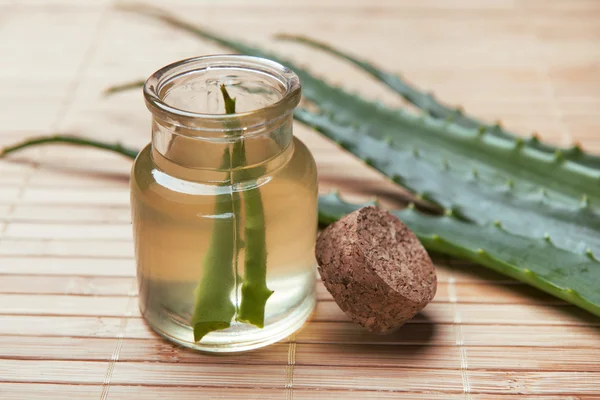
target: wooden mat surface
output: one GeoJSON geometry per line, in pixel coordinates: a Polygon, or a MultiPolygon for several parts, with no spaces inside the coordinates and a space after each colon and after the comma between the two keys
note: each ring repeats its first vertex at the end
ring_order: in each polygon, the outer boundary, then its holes
{"type": "MultiPolygon", "coordinates": [[[[127,187],[130,161],[97,151],[54,146],[24,152],[0,163],[0,399],[10,399],[476,399],[600,399],[600,319],[524,285],[471,264],[438,257],[440,287],[434,302],[398,333],[390,336],[373,336],[350,323],[321,285],[318,304],[310,323],[290,339],[256,352],[224,357],[207,356],[173,346],[148,330],[138,312],[127,187]]],[[[390,104],[401,104],[393,95],[350,66],[304,47],[274,42],[272,35],[279,32],[306,34],[327,41],[403,74],[423,87],[491,121],[501,118],[504,124],[526,134],[537,131],[545,138],[563,146],[579,140],[587,149],[600,151],[600,0],[305,0],[301,1],[255,0],[179,0],[166,2],[176,14],[223,33],[274,49],[291,57],[333,81],[390,104]]],[[[104,98],[100,92],[110,84],[146,77],[156,69],[178,59],[224,50],[151,21],[114,10],[107,0],[0,0],[0,145],[29,136],[60,131],[117,141],[139,148],[149,141],[149,117],[139,92],[104,98]]],[[[296,131],[314,153],[319,165],[322,191],[335,187],[353,197],[377,195],[390,204],[405,195],[378,175],[298,123],[296,131]]]]}

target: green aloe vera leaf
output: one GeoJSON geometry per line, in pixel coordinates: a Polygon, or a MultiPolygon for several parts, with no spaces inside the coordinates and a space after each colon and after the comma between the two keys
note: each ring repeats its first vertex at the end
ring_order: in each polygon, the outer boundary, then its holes
{"type": "MultiPolygon", "coordinates": [[[[242,297],[240,306],[238,311],[230,298],[233,289],[237,287],[238,272],[237,263],[237,254],[241,247],[239,241],[241,211],[240,202],[240,195],[235,189],[225,195],[221,202],[218,195],[215,213],[219,215],[233,215],[233,219],[228,218],[216,224],[211,237],[210,247],[203,264],[204,272],[196,292],[195,310],[191,322],[194,328],[195,341],[199,341],[206,334],[212,331],[229,327],[234,314],[238,313],[237,320],[247,322],[262,328],[264,324],[265,305],[272,292],[266,287],[266,247],[264,213],[260,191],[257,187],[243,193],[246,218],[245,228],[245,270],[242,287],[242,297]]],[[[230,150],[224,154],[223,167],[232,170],[242,168],[245,164],[245,148],[243,140],[234,140],[230,150]]],[[[224,101],[226,114],[235,114],[235,99],[230,97],[224,84],[220,88],[224,101]]],[[[238,127],[234,120],[227,128],[234,132],[238,127]]],[[[228,185],[235,185],[232,171],[228,185]]]]}
{"type": "Polygon", "coordinates": [[[33,147],[44,144],[58,144],[73,145],[98,149],[109,151],[116,153],[132,160],[136,158],[140,150],[128,148],[118,143],[110,143],[76,136],[55,134],[55,135],[40,136],[31,138],[10,146],[0,148],[0,158],[6,157],[9,154],[26,148],[33,147]]]}
{"type": "MultiPolygon", "coordinates": [[[[238,271],[237,264],[239,246],[237,241],[239,235],[240,197],[237,192],[231,190],[217,195],[215,199],[215,215],[225,217],[215,219],[208,250],[202,262],[203,271],[196,290],[196,299],[191,323],[194,333],[194,340],[198,342],[208,333],[230,327],[232,320],[237,311],[236,302],[232,301],[231,295],[237,288],[238,271]]],[[[235,141],[231,148],[227,149],[223,154],[221,168],[231,170],[243,162],[244,155],[243,142],[235,141]]],[[[224,85],[219,86],[224,100],[225,114],[235,114],[235,99],[230,97],[224,85]]],[[[219,186],[233,188],[233,182],[230,175],[230,179],[219,186]]],[[[229,125],[228,129],[236,128],[229,125]]]]}
{"type": "Polygon", "coordinates": [[[145,85],[145,80],[137,80],[139,81],[134,81],[125,83],[123,84],[112,86],[106,89],[104,92],[105,95],[109,95],[124,91],[128,91],[128,90],[141,88],[145,85]]]}
{"type": "Polygon", "coordinates": [[[466,128],[477,129],[485,129],[491,135],[510,140],[515,144],[523,142],[524,146],[533,148],[554,155],[558,150],[563,154],[565,159],[591,168],[600,169],[600,157],[595,155],[584,152],[580,146],[576,144],[567,148],[562,148],[538,141],[537,134],[525,139],[515,133],[509,131],[498,124],[489,124],[472,116],[465,114],[461,107],[451,107],[439,101],[430,93],[421,90],[406,80],[400,75],[384,71],[368,61],[357,58],[326,43],[304,36],[297,35],[279,34],[277,38],[283,40],[301,43],[318,49],[347,61],[363,70],[387,86],[412,104],[436,118],[450,120],[454,123],[466,128]]]}
{"type": "MultiPolygon", "coordinates": [[[[260,328],[264,328],[265,307],[267,301],[274,292],[267,287],[266,277],[267,266],[266,229],[263,204],[260,188],[254,187],[243,191],[246,219],[244,227],[245,249],[244,274],[241,292],[241,302],[236,319],[241,322],[247,322],[260,328]]],[[[233,146],[232,154],[237,163],[231,167],[237,168],[245,166],[246,160],[244,144],[244,140],[237,140],[233,146]]],[[[221,90],[225,101],[226,113],[235,114],[235,100],[230,97],[225,86],[221,84],[221,90]]],[[[233,175],[242,180],[252,180],[253,176],[244,169],[233,175]]],[[[238,208],[236,212],[237,217],[241,215],[238,208]]]]}
{"type": "Polygon", "coordinates": [[[503,187],[508,181],[514,188],[514,193],[528,195],[542,191],[550,200],[569,205],[577,205],[585,195],[592,205],[600,204],[600,172],[564,160],[561,154],[550,155],[531,149],[515,146],[506,140],[425,116],[419,117],[406,112],[401,113],[357,98],[348,101],[347,94],[339,96],[336,88],[330,88],[328,98],[325,94],[311,101],[319,105],[326,115],[338,124],[355,126],[357,134],[368,135],[391,142],[408,150],[418,153],[420,157],[436,164],[444,163],[452,166],[453,173],[462,175],[464,179],[476,179],[492,188],[503,187]]]}
{"type": "Polygon", "coordinates": [[[476,179],[467,179],[453,174],[451,169],[429,163],[413,152],[398,148],[392,143],[366,135],[357,134],[355,127],[350,125],[340,125],[333,121],[328,114],[316,114],[303,109],[298,109],[296,115],[299,120],[316,129],[325,136],[337,142],[345,149],[364,161],[369,165],[420,196],[443,206],[448,212],[452,212],[463,218],[479,224],[483,224],[500,221],[508,231],[532,238],[546,238],[557,246],[578,253],[583,253],[590,249],[595,252],[600,252],[600,220],[595,213],[584,205],[572,208],[547,202],[540,195],[524,196],[516,196],[511,188],[491,189],[476,179]]]}
{"type": "Polygon", "coordinates": [[[551,200],[569,205],[576,205],[585,197],[592,206],[600,204],[600,172],[565,160],[561,152],[551,155],[515,144],[510,141],[490,135],[483,131],[466,129],[457,125],[423,115],[417,116],[405,111],[394,110],[365,100],[356,95],[351,95],[338,88],[332,87],[321,81],[308,81],[313,90],[304,90],[305,97],[320,107],[321,111],[339,124],[354,126],[359,135],[370,135],[391,142],[408,150],[416,152],[424,159],[437,164],[442,163],[451,165],[455,174],[462,174],[464,179],[477,179],[491,187],[501,187],[510,181],[514,193],[527,195],[542,192],[551,200]]]}
{"type": "MultiPolygon", "coordinates": [[[[216,218],[209,244],[209,248],[202,261],[203,271],[196,290],[196,298],[193,315],[190,322],[194,332],[194,339],[197,343],[207,334],[213,331],[229,328],[236,311],[236,306],[230,297],[236,286],[236,276],[234,264],[237,257],[236,234],[235,219],[230,217],[234,214],[234,198],[229,190],[216,196],[214,214],[225,218],[216,218]]],[[[231,155],[228,150],[223,156],[222,165],[227,166],[231,165],[231,155]]],[[[225,187],[230,184],[226,182],[221,185],[225,187]]]]}
{"type": "Polygon", "coordinates": [[[114,152],[133,159],[137,156],[139,150],[133,150],[123,146],[119,143],[109,143],[81,137],[66,135],[55,134],[46,136],[32,137],[10,146],[0,148],[0,158],[13,152],[29,147],[45,144],[64,144],[91,147],[102,149],[114,152]]]}
{"type": "Polygon", "coordinates": [[[515,193],[543,192],[550,200],[574,206],[584,199],[593,207],[600,203],[600,172],[566,160],[564,153],[550,154],[523,146],[524,141],[503,139],[482,131],[472,130],[426,116],[415,116],[408,112],[391,109],[365,100],[356,95],[349,94],[340,88],[333,87],[301,68],[275,55],[233,40],[227,39],[181,20],[158,9],[145,7],[135,7],[130,10],[147,15],[197,36],[246,54],[272,59],[292,67],[302,81],[304,97],[315,103],[324,111],[330,113],[341,123],[356,124],[364,127],[362,133],[375,134],[417,151],[424,158],[428,158],[433,162],[447,162],[452,165],[455,172],[479,178],[484,183],[497,188],[509,181],[515,193]]]}
{"type": "MultiPolygon", "coordinates": [[[[556,247],[547,240],[518,236],[508,232],[499,224],[481,225],[466,223],[453,216],[436,216],[424,215],[412,207],[403,210],[391,211],[413,231],[428,250],[451,255],[472,261],[533,286],[584,309],[600,317],[600,291],[597,286],[600,281],[600,263],[593,256],[586,254],[575,254],[556,247]]],[[[319,219],[322,224],[330,224],[348,213],[370,204],[354,204],[343,201],[336,193],[319,197],[319,219]]]]}
{"type": "Polygon", "coordinates": [[[241,292],[241,303],[237,317],[238,321],[250,323],[260,328],[264,327],[265,308],[267,301],[274,292],[267,287],[266,277],[267,266],[266,230],[263,205],[259,187],[244,191],[243,195],[245,207],[246,220],[244,229],[245,235],[245,244],[244,277],[241,292]]]}
{"type": "MultiPolygon", "coordinates": [[[[553,160],[547,155],[533,149],[514,149],[515,153],[522,154],[527,163],[523,166],[516,163],[520,158],[507,160],[504,153],[499,157],[499,151],[511,149],[510,143],[504,147],[500,145],[501,138],[483,136],[452,124],[446,124],[428,117],[416,117],[367,102],[338,88],[333,88],[300,68],[294,68],[303,81],[303,94],[325,110],[324,119],[328,126],[339,127],[348,135],[343,140],[355,140],[364,134],[382,136],[391,130],[397,129],[399,116],[405,116],[409,124],[403,137],[409,144],[403,153],[409,150],[415,155],[414,159],[425,161],[428,150],[432,156],[446,158],[442,164],[449,166],[451,171],[441,174],[446,169],[426,167],[427,163],[421,161],[419,169],[415,167],[415,161],[406,161],[401,169],[397,160],[387,159],[387,170],[379,169],[420,195],[445,207],[457,209],[468,218],[479,223],[489,222],[492,218],[501,220],[507,228],[520,234],[541,237],[550,235],[560,246],[582,252],[588,247],[597,248],[597,219],[588,206],[594,199],[591,194],[583,198],[585,207],[569,209],[547,206],[529,197],[546,195],[541,190],[523,199],[516,195],[518,186],[515,180],[502,181],[510,190],[483,188],[484,179],[475,179],[484,175],[476,168],[477,176],[458,176],[454,173],[474,157],[479,157],[487,163],[490,159],[489,148],[493,150],[499,173],[512,169],[519,173],[529,173],[532,166],[537,173],[531,176],[543,185],[563,190],[567,188],[572,196],[572,203],[579,202],[579,188],[568,187],[571,182],[590,190],[598,190],[598,177],[588,174],[588,169],[563,160],[560,156],[553,160]],[[557,184],[560,173],[553,165],[557,165],[570,178],[557,184]],[[456,135],[448,136],[443,127],[450,128],[456,135]],[[432,127],[421,135],[420,125],[432,127]],[[478,195],[473,197],[469,191],[476,188],[478,195]],[[405,179],[408,173],[412,174],[411,179],[405,179]],[[582,221],[584,225],[578,227],[578,221],[582,221]],[[495,142],[491,147],[487,141],[495,142]],[[419,146],[413,145],[417,139],[419,146]],[[544,215],[537,209],[543,209],[544,215]]],[[[196,27],[183,23],[174,17],[161,15],[160,19],[202,37],[215,40],[221,44],[251,55],[267,57],[283,62],[273,55],[214,35],[196,27]]],[[[361,157],[373,162],[385,163],[378,158],[380,153],[375,151],[361,157]]],[[[307,113],[295,112],[295,117],[307,123],[307,113]]],[[[379,143],[382,152],[389,147],[379,143]]],[[[395,155],[402,152],[394,148],[395,155]]],[[[323,117],[312,115],[312,119],[323,117]]]]}

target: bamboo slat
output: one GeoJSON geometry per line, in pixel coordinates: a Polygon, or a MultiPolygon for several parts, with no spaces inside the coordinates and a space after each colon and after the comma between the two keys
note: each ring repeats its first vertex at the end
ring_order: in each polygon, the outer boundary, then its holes
{"type": "MultiPolygon", "coordinates": [[[[47,295],[41,294],[35,295],[30,294],[0,294],[0,315],[50,315],[83,316],[92,315],[104,317],[121,316],[130,298],[122,296],[79,296],[75,294],[47,295]]],[[[526,325],[575,325],[596,326],[600,325],[596,318],[570,305],[563,305],[487,304],[485,308],[478,304],[461,304],[459,308],[462,317],[460,322],[465,325],[482,324],[526,325]]],[[[454,324],[453,309],[455,305],[451,303],[434,302],[425,310],[407,323],[412,324],[454,324]]],[[[316,322],[349,322],[350,320],[330,298],[320,300],[311,319],[316,322]]],[[[141,318],[135,297],[132,317],[141,318]]],[[[128,293],[134,293],[134,285],[130,279],[128,293]]],[[[68,285],[76,285],[81,282],[85,282],[85,278],[79,281],[71,281],[68,285]]],[[[104,280],[104,284],[111,281],[104,280]]]]}
{"type": "MultiPolygon", "coordinates": [[[[5,275],[0,281],[0,293],[5,294],[87,295],[92,296],[128,296],[131,292],[131,283],[134,278],[121,277],[85,276],[37,276],[33,279],[27,275],[5,275]]],[[[466,283],[454,283],[457,295],[461,300],[461,304],[479,304],[483,303],[500,304],[530,304],[553,305],[566,305],[562,301],[522,284],[499,284],[489,291],[488,296],[482,298],[479,294],[481,287],[479,283],[464,282],[466,283]]],[[[449,303],[448,288],[449,284],[445,282],[439,282],[436,296],[432,303],[449,303]]],[[[317,299],[325,301],[331,301],[331,296],[320,281],[317,285],[317,299]]]]}
{"type": "Polygon", "coordinates": [[[38,256],[60,258],[76,257],[79,258],[92,258],[96,257],[111,258],[132,258],[134,255],[133,243],[128,241],[118,240],[82,240],[32,239],[5,239],[0,242],[0,256],[15,256],[26,257],[34,254],[38,256]]]}
{"type": "MultiPolygon", "coordinates": [[[[272,388],[285,386],[286,370],[279,365],[253,365],[252,370],[261,376],[261,382],[257,383],[253,375],[246,373],[249,366],[241,364],[171,364],[167,370],[162,363],[117,362],[110,381],[117,385],[142,385],[149,381],[158,386],[188,386],[272,388]]],[[[299,366],[294,367],[294,386],[299,389],[339,389],[351,384],[358,390],[382,391],[417,391],[426,385],[431,391],[444,391],[458,393],[462,392],[462,386],[459,369],[420,370],[412,367],[405,373],[406,369],[398,367],[360,368],[360,379],[353,375],[357,368],[351,367],[299,366]]],[[[565,392],[576,394],[594,394],[596,383],[600,373],[588,372],[535,372],[519,371],[514,373],[479,371],[471,371],[470,376],[472,391],[476,393],[506,393],[519,394],[525,391],[535,394],[543,394],[547,392],[545,380],[560,385],[565,392]]],[[[2,365],[8,371],[4,374],[8,382],[102,384],[108,362],[28,360],[5,360],[2,365]]]]}
{"type": "MultiPolygon", "coordinates": [[[[141,398],[151,400],[159,400],[172,397],[184,400],[196,400],[200,391],[206,398],[240,400],[252,399],[261,400],[277,400],[289,398],[290,389],[270,389],[228,388],[226,392],[221,388],[201,387],[181,387],[137,386],[111,385],[107,393],[110,398],[120,399],[141,398]]],[[[381,391],[310,389],[293,389],[293,399],[304,400],[322,399],[327,400],[337,400],[341,398],[352,400],[372,399],[377,400],[413,400],[417,399],[428,400],[455,400],[464,399],[464,394],[425,392],[397,392],[381,391]]],[[[72,385],[7,383],[0,386],[0,394],[4,390],[8,395],[7,400],[14,400],[34,397],[41,400],[55,399],[58,392],[79,399],[98,399],[102,394],[103,387],[96,385],[72,385]]],[[[590,399],[594,397],[586,396],[568,397],[557,395],[509,395],[471,394],[469,399],[476,400],[541,400],[590,399]]]]}
{"type": "MultiPolygon", "coordinates": [[[[307,343],[297,347],[295,364],[304,366],[387,367],[450,369],[460,369],[458,349],[454,346],[432,346],[425,348],[417,345],[400,347],[391,345],[371,346],[307,343]]],[[[596,361],[600,353],[598,348],[573,348],[566,352],[564,348],[541,347],[531,347],[527,349],[528,358],[524,358],[521,353],[522,349],[507,347],[500,352],[497,347],[481,347],[471,346],[468,350],[469,370],[521,371],[567,371],[600,372],[600,367],[596,361]]],[[[82,361],[110,361],[114,348],[114,340],[109,338],[2,336],[0,341],[2,345],[0,357],[7,358],[36,360],[40,359],[82,361]]],[[[147,340],[139,339],[129,339],[125,341],[119,355],[120,361],[158,362],[162,363],[241,364],[265,364],[288,365],[288,343],[280,343],[258,351],[246,353],[233,357],[212,357],[185,349],[176,348],[160,339],[152,338],[147,340]]]]}
{"type": "MultiPolygon", "coordinates": [[[[36,223],[48,222],[73,223],[83,224],[90,223],[104,223],[108,224],[117,223],[129,223],[130,219],[128,206],[114,206],[110,207],[100,206],[84,206],[80,205],[72,206],[60,206],[32,205],[18,204],[4,220],[10,222],[18,222],[23,223],[27,222],[36,223]]],[[[4,209],[9,208],[5,204],[4,209]]]]}
{"type": "MultiPolygon", "coordinates": [[[[0,162],[0,400],[37,399],[260,399],[313,400],[414,399],[517,400],[600,399],[600,320],[542,292],[471,263],[433,254],[438,270],[439,289],[433,303],[398,332],[384,336],[371,334],[350,322],[317,278],[318,305],[309,323],[288,339],[255,352],[215,357],[175,346],[154,334],[139,314],[129,210],[128,176],[131,160],[96,150],[51,146],[28,150],[0,162]]],[[[332,82],[394,106],[405,103],[350,65],[299,45],[273,41],[272,35],[280,32],[304,34],[319,38],[392,69],[442,98],[490,121],[502,119],[503,124],[526,135],[537,130],[549,142],[567,146],[578,140],[587,149],[600,152],[598,108],[600,104],[600,2],[595,0],[420,0],[313,0],[295,1],[253,0],[170,0],[171,11],[212,29],[268,47],[299,61],[332,82]]],[[[80,1],[70,0],[24,1],[0,0],[0,86],[0,147],[32,135],[61,131],[122,142],[137,149],[149,142],[149,117],[138,91],[105,98],[100,93],[111,84],[142,78],[172,61],[200,54],[222,52],[221,48],[146,19],[114,11],[111,0],[80,1]]],[[[400,205],[407,194],[321,136],[298,124],[294,131],[310,148],[318,163],[322,193],[337,187],[350,199],[362,200],[375,195],[389,207],[400,205]]],[[[162,7],[163,1],[145,0],[162,7]]]]}
{"type": "MultiPolygon", "coordinates": [[[[461,326],[461,342],[468,346],[528,347],[595,348],[600,337],[597,327],[581,326],[475,325],[461,326]]],[[[373,335],[350,323],[312,322],[304,327],[296,336],[296,342],[301,343],[378,344],[397,345],[456,345],[457,336],[455,327],[447,324],[407,324],[399,333],[383,336],[373,335]]],[[[121,332],[121,323],[124,318],[114,317],[60,316],[3,315],[0,318],[0,335],[47,336],[86,337],[98,337],[117,338],[121,332]]],[[[129,338],[146,339],[157,337],[140,318],[128,318],[125,335],[129,338]]]]}
{"type": "MultiPolygon", "coordinates": [[[[135,261],[131,258],[108,257],[96,258],[90,258],[68,257],[63,258],[55,257],[37,257],[33,254],[26,257],[3,257],[0,266],[0,274],[19,274],[42,275],[68,275],[91,276],[126,276],[131,277],[135,275],[135,261]]],[[[74,242],[70,245],[76,246],[78,242],[74,242]]]]}

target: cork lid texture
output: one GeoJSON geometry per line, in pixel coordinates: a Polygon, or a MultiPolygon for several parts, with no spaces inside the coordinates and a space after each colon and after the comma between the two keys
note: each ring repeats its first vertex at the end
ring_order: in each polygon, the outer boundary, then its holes
{"type": "Polygon", "coordinates": [[[415,315],[434,298],[437,287],[437,280],[434,266],[426,251],[415,235],[396,216],[376,207],[365,207],[346,216],[324,230],[317,241],[316,254],[320,274],[325,286],[342,310],[355,322],[376,333],[388,333],[398,328],[415,315]]]}

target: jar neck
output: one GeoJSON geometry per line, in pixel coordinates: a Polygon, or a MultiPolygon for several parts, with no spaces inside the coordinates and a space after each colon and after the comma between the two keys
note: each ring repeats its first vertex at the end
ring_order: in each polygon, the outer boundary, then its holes
{"type": "Polygon", "coordinates": [[[292,145],[292,112],[300,100],[301,92],[299,79],[294,73],[282,65],[266,59],[239,55],[218,55],[193,58],[174,63],[155,72],[144,84],[144,93],[146,104],[153,116],[152,139],[152,155],[157,167],[173,177],[189,180],[220,182],[227,181],[221,176],[229,176],[230,182],[234,175],[249,180],[260,171],[272,165],[271,160],[277,159],[292,145]],[[233,101],[234,111],[228,101],[233,101]],[[246,172],[253,169],[253,175],[246,172]]]}
{"type": "Polygon", "coordinates": [[[234,172],[249,177],[267,173],[271,170],[279,167],[280,163],[286,161],[285,152],[289,149],[293,139],[293,122],[292,113],[269,122],[256,129],[245,131],[232,132],[231,136],[217,138],[211,137],[205,132],[196,130],[192,133],[188,129],[153,118],[152,129],[152,156],[157,167],[169,175],[182,179],[196,181],[200,180],[204,181],[209,180],[217,182],[224,180],[228,180],[227,176],[234,172]]]}

